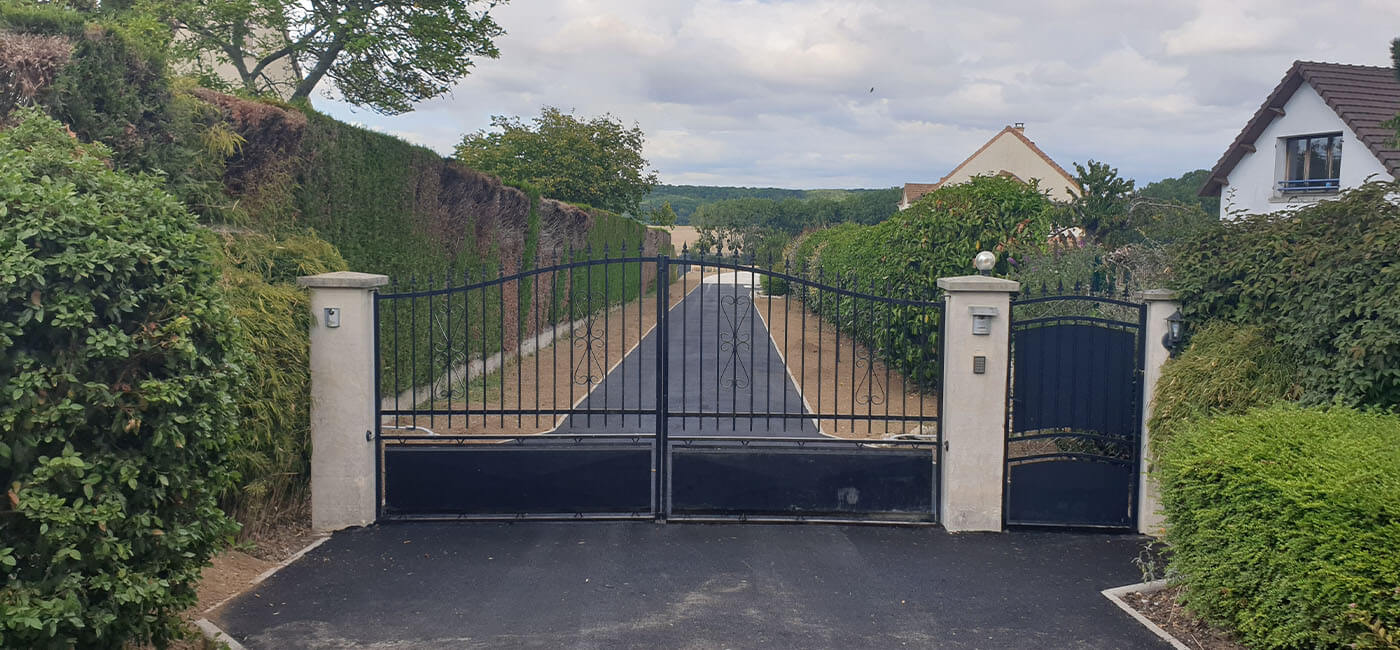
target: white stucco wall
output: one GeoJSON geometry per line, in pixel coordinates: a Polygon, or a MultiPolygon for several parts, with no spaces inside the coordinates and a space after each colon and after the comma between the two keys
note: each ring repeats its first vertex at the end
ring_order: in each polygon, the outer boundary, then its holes
{"type": "Polygon", "coordinates": [[[1078,189],[1067,181],[1056,169],[1014,135],[1008,132],[1002,132],[990,144],[965,166],[957,170],[944,181],[944,186],[963,183],[978,175],[996,175],[1004,170],[1027,182],[1034,178],[1039,180],[1039,189],[1048,191],[1051,198],[1058,201],[1070,201],[1078,194],[1078,189]]]}
{"type": "Polygon", "coordinates": [[[1383,180],[1391,178],[1380,162],[1310,85],[1304,82],[1284,106],[1285,115],[1274,119],[1254,143],[1256,151],[1245,155],[1227,176],[1227,185],[1222,188],[1221,220],[1229,219],[1230,212],[1265,213],[1324,199],[1335,195],[1282,196],[1275,191],[1276,182],[1283,178],[1284,161],[1283,150],[1285,138],[1341,131],[1343,139],[1340,184],[1343,190],[1361,185],[1368,176],[1374,175],[1383,180]]]}

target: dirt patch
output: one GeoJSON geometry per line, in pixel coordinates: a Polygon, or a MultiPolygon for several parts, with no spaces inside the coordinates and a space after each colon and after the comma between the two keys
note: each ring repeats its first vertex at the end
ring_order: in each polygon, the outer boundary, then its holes
{"type": "Polygon", "coordinates": [[[868,349],[809,310],[798,300],[775,296],[759,296],[757,307],[810,412],[818,414],[820,427],[824,433],[850,439],[870,439],[910,433],[934,434],[939,410],[938,395],[933,392],[923,392],[896,371],[872,356],[868,349]],[[862,420],[861,416],[897,416],[901,418],[882,421],[862,420]],[[819,418],[822,415],[854,415],[857,419],[819,418]]]}
{"type": "Polygon", "coordinates": [[[1176,586],[1149,593],[1133,593],[1124,595],[1124,601],[1148,619],[1194,650],[1244,650],[1245,646],[1238,642],[1229,632],[1213,626],[1197,617],[1185,609],[1178,600],[1184,587],[1176,586]]]}

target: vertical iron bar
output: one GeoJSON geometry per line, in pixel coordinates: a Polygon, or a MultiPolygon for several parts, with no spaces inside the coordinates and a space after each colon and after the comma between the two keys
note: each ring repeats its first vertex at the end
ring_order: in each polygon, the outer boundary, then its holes
{"type": "Polygon", "coordinates": [[[751,252],[749,260],[749,268],[747,272],[750,274],[748,287],[750,331],[750,360],[749,371],[751,376],[749,388],[750,404],[748,423],[750,432],[753,432],[754,416],[754,404],[756,389],[754,384],[757,374],[755,366],[755,349],[757,345],[756,330],[756,321],[758,317],[754,283],[756,278],[754,257],[751,252]]]}
{"type": "Polygon", "coordinates": [[[655,491],[657,502],[655,515],[658,520],[664,521],[669,510],[669,495],[665,489],[669,482],[668,401],[668,346],[661,343],[668,339],[667,307],[669,300],[668,292],[669,284],[664,280],[669,277],[668,258],[664,253],[657,256],[657,300],[656,331],[657,339],[656,398],[655,471],[655,491]]]}
{"type": "Polygon", "coordinates": [[[453,393],[452,388],[452,365],[453,361],[452,346],[452,335],[453,331],[451,319],[452,309],[452,294],[448,290],[452,274],[450,267],[444,277],[444,297],[446,305],[445,323],[446,337],[445,367],[446,373],[447,401],[447,427],[450,431],[452,427],[453,393]]]}
{"type": "MultiPolygon", "coordinates": [[[[818,334],[817,338],[818,356],[817,376],[822,378],[823,358],[823,330],[825,317],[824,308],[824,268],[819,266],[818,271],[817,290],[818,306],[816,314],[818,323],[818,334]]],[[[816,407],[818,418],[819,429],[823,420],[819,417],[822,413],[822,391],[821,382],[818,380],[816,388],[816,407]]],[[[805,310],[802,318],[805,322],[805,310]]],[[[805,336],[805,325],[804,326],[804,338],[805,336]]]]}
{"type": "Polygon", "coordinates": [[[534,332],[534,396],[534,422],[535,428],[539,429],[540,404],[539,400],[540,382],[540,363],[541,351],[539,347],[542,333],[540,327],[540,296],[539,289],[538,256],[537,256],[532,278],[532,300],[531,305],[533,310],[534,332]]]}
{"type": "MultiPolygon", "coordinates": [[[[781,357],[784,361],[785,371],[791,356],[789,346],[789,337],[791,302],[795,288],[790,279],[784,278],[786,289],[783,300],[784,329],[783,346],[781,357]]],[[[783,395],[783,406],[782,411],[784,415],[783,424],[784,433],[788,429],[786,416],[788,412],[788,394],[786,381],[780,381],[783,395]]],[[[789,275],[789,260],[785,255],[784,259],[783,272],[785,276],[789,275]]],[[[805,349],[803,357],[805,361],[805,349]]]]}
{"type": "Polygon", "coordinates": [[[374,410],[375,414],[374,421],[374,495],[375,518],[377,522],[382,516],[383,490],[382,473],[382,403],[381,389],[382,377],[382,367],[380,338],[381,330],[380,307],[380,295],[377,290],[372,293],[372,338],[373,352],[374,410]]]}
{"type": "Polygon", "coordinates": [[[487,368],[487,340],[489,336],[489,330],[486,301],[487,282],[488,274],[483,262],[481,273],[481,285],[480,289],[481,299],[481,326],[480,331],[481,343],[480,372],[482,403],[482,421],[483,429],[488,428],[487,415],[487,389],[488,385],[487,368]]]}
{"type": "MultiPolygon", "coordinates": [[[[857,331],[859,319],[859,302],[854,292],[859,290],[858,281],[851,290],[853,294],[851,295],[852,301],[850,318],[852,318],[851,328],[849,337],[852,349],[849,362],[851,369],[850,393],[851,397],[850,404],[851,416],[855,415],[857,377],[856,376],[857,342],[857,331]]],[[[856,436],[856,421],[851,419],[851,436],[856,436]]]]}
{"type": "MultiPolygon", "coordinates": [[[[715,329],[716,341],[715,346],[716,358],[714,366],[715,376],[715,426],[717,430],[720,428],[721,394],[720,386],[722,370],[722,362],[721,319],[723,308],[722,283],[720,273],[721,266],[716,265],[716,296],[715,329]]],[[[722,261],[721,253],[716,252],[716,262],[722,261]]]]}
{"type": "Polygon", "coordinates": [[[463,414],[464,426],[468,431],[471,425],[470,414],[472,397],[471,392],[472,375],[471,371],[472,339],[472,329],[470,295],[468,288],[471,284],[471,277],[469,268],[464,265],[462,276],[462,288],[460,292],[463,300],[462,326],[462,341],[461,345],[463,368],[461,375],[462,384],[461,393],[461,398],[463,402],[463,414]]]}
{"type": "Polygon", "coordinates": [[[587,299],[585,320],[586,324],[585,345],[583,352],[586,356],[582,359],[585,369],[587,388],[585,398],[589,403],[586,413],[586,425],[591,428],[591,419],[594,408],[592,401],[593,379],[591,372],[594,355],[593,344],[593,307],[592,298],[593,292],[592,269],[592,255],[591,244],[586,249],[586,264],[587,299]]]}
{"type": "MultiPolygon", "coordinates": [[[[400,404],[399,400],[400,390],[399,378],[401,366],[401,360],[399,342],[399,317],[398,312],[399,298],[393,298],[392,303],[394,366],[393,374],[394,378],[394,395],[395,425],[399,423],[399,416],[400,404]]],[[[391,287],[391,292],[397,294],[399,289],[396,282],[391,287]]]]}
{"type": "Polygon", "coordinates": [[[417,366],[416,347],[417,340],[416,317],[416,308],[417,296],[412,294],[416,291],[416,275],[410,275],[410,294],[410,366],[411,398],[412,426],[417,426],[417,366]]]}
{"type": "MultiPolygon", "coordinates": [[[[773,324],[772,313],[772,290],[775,285],[775,279],[770,275],[766,275],[768,287],[765,292],[767,299],[767,313],[765,325],[765,330],[767,334],[765,338],[766,360],[765,397],[764,407],[765,419],[765,428],[771,432],[771,413],[772,409],[771,390],[772,379],[774,374],[772,363],[773,338],[771,328],[773,324]]],[[[768,267],[770,271],[774,269],[774,263],[770,254],[768,261],[768,267]]],[[[785,381],[782,386],[785,388],[785,381]]],[[[783,420],[784,425],[787,420],[783,420]]]]}
{"type": "MultiPolygon", "coordinates": [[[[885,390],[886,394],[885,405],[885,422],[884,432],[887,437],[889,433],[889,426],[890,404],[893,392],[890,377],[891,360],[888,356],[888,350],[882,349],[885,354],[882,358],[885,369],[885,390]]],[[[881,336],[885,336],[887,342],[893,327],[892,316],[893,306],[887,302],[883,302],[881,308],[881,336]]],[[[892,291],[888,277],[885,282],[884,299],[890,299],[892,291]]],[[[904,399],[903,385],[900,394],[902,408],[904,399]]]]}
{"type": "MultiPolygon", "coordinates": [[[[685,349],[688,342],[688,277],[689,265],[685,264],[682,274],[682,292],[681,296],[682,308],[682,337],[681,348],[682,362],[681,367],[682,385],[680,390],[682,397],[682,413],[687,412],[688,387],[687,368],[688,364],[685,360],[685,349]]],[[[682,254],[682,259],[688,259],[688,245],[683,245],[682,254]]],[[[687,426],[687,419],[683,416],[681,420],[683,432],[687,426]]]]}
{"type": "Polygon", "coordinates": [[[429,273],[427,277],[425,291],[430,292],[426,296],[428,317],[426,342],[427,346],[427,359],[429,403],[427,408],[430,429],[435,427],[435,400],[436,394],[434,358],[434,349],[435,345],[434,334],[434,321],[435,301],[434,296],[430,293],[434,287],[433,275],[429,273]]]}
{"type": "Polygon", "coordinates": [[[575,367],[574,352],[576,334],[575,323],[575,316],[578,311],[576,297],[577,288],[575,281],[577,273],[574,264],[574,254],[571,245],[568,252],[569,260],[569,271],[566,291],[568,311],[569,353],[569,362],[566,371],[569,393],[568,408],[569,412],[566,416],[570,421],[570,428],[574,428],[573,411],[575,403],[574,387],[575,383],[574,371],[575,367]]]}
{"type": "Polygon", "coordinates": [[[505,421],[506,399],[504,393],[507,361],[505,357],[506,347],[504,324],[504,314],[505,308],[504,297],[505,291],[504,272],[504,261],[498,265],[498,274],[496,286],[498,294],[498,322],[499,344],[499,393],[498,397],[500,405],[499,418],[499,425],[504,431],[505,421]]]}
{"type": "MultiPolygon", "coordinates": [[[[638,338],[637,345],[639,363],[641,359],[641,348],[643,340],[643,324],[644,320],[643,307],[645,293],[644,272],[644,240],[639,240],[637,251],[638,290],[637,301],[637,326],[638,338]]],[[[643,368],[642,364],[637,363],[637,400],[638,412],[637,419],[639,430],[642,426],[643,420],[641,413],[643,409],[643,383],[642,376],[643,368]]],[[[657,275],[653,282],[663,282],[669,279],[657,275]]],[[[660,294],[659,289],[657,293],[659,301],[660,294]]],[[[625,391],[625,374],[624,376],[624,393],[625,391]]]]}
{"type": "Polygon", "coordinates": [[[609,395],[609,384],[607,380],[608,371],[611,365],[610,350],[610,294],[609,290],[611,282],[612,265],[609,259],[610,254],[609,245],[605,242],[603,248],[603,267],[604,295],[603,299],[604,323],[603,333],[604,359],[602,366],[604,374],[600,379],[603,388],[604,418],[604,428],[609,425],[609,410],[611,406],[609,395]]]}
{"type": "Polygon", "coordinates": [[[527,312],[521,310],[529,310],[528,305],[522,307],[522,279],[518,273],[524,270],[524,261],[522,257],[514,283],[517,306],[516,327],[517,341],[516,369],[517,373],[517,407],[516,412],[518,429],[523,427],[523,380],[524,362],[523,355],[524,327],[528,319],[527,312]]]}

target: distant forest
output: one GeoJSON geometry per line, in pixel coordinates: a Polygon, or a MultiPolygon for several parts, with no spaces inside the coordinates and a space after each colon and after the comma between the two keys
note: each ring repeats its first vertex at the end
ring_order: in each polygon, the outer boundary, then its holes
{"type": "Polygon", "coordinates": [[[826,214],[820,216],[814,215],[814,221],[820,221],[822,216],[839,221],[851,220],[865,222],[878,221],[894,213],[900,198],[900,188],[872,189],[821,189],[809,190],[716,186],[670,185],[658,185],[642,200],[640,208],[641,214],[668,201],[676,214],[678,224],[692,224],[692,218],[701,206],[740,199],[759,199],[775,202],[816,200],[811,206],[826,214]]]}

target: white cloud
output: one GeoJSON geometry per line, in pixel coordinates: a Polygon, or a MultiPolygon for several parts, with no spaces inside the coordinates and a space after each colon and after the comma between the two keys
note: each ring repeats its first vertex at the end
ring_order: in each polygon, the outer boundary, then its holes
{"type": "Polygon", "coordinates": [[[593,115],[610,112],[648,133],[646,154],[665,182],[803,187],[882,186],[938,179],[1007,123],[1026,121],[1029,136],[1064,166],[1091,158],[1116,164],[1125,175],[1147,181],[1212,164],[1295,58],[1384,65],[1400,4],[1384,0],[1350,0],[1321,4],[1299,0],[1175,3],[1134,0],[1052,0],[1034,4],[1011,0],[983,0],[974,4],[919,0],[702,0],[667,2],[644,0],[518,0],[493,11],[509,34],[499,40],[500,60],[482,60],[451,96],[425,102],[412,114],[390,118],[319,100],[322,110],[449,153],[462,134],[488,127],[491,114],[533,116],[545,104],[593,115]]]}

